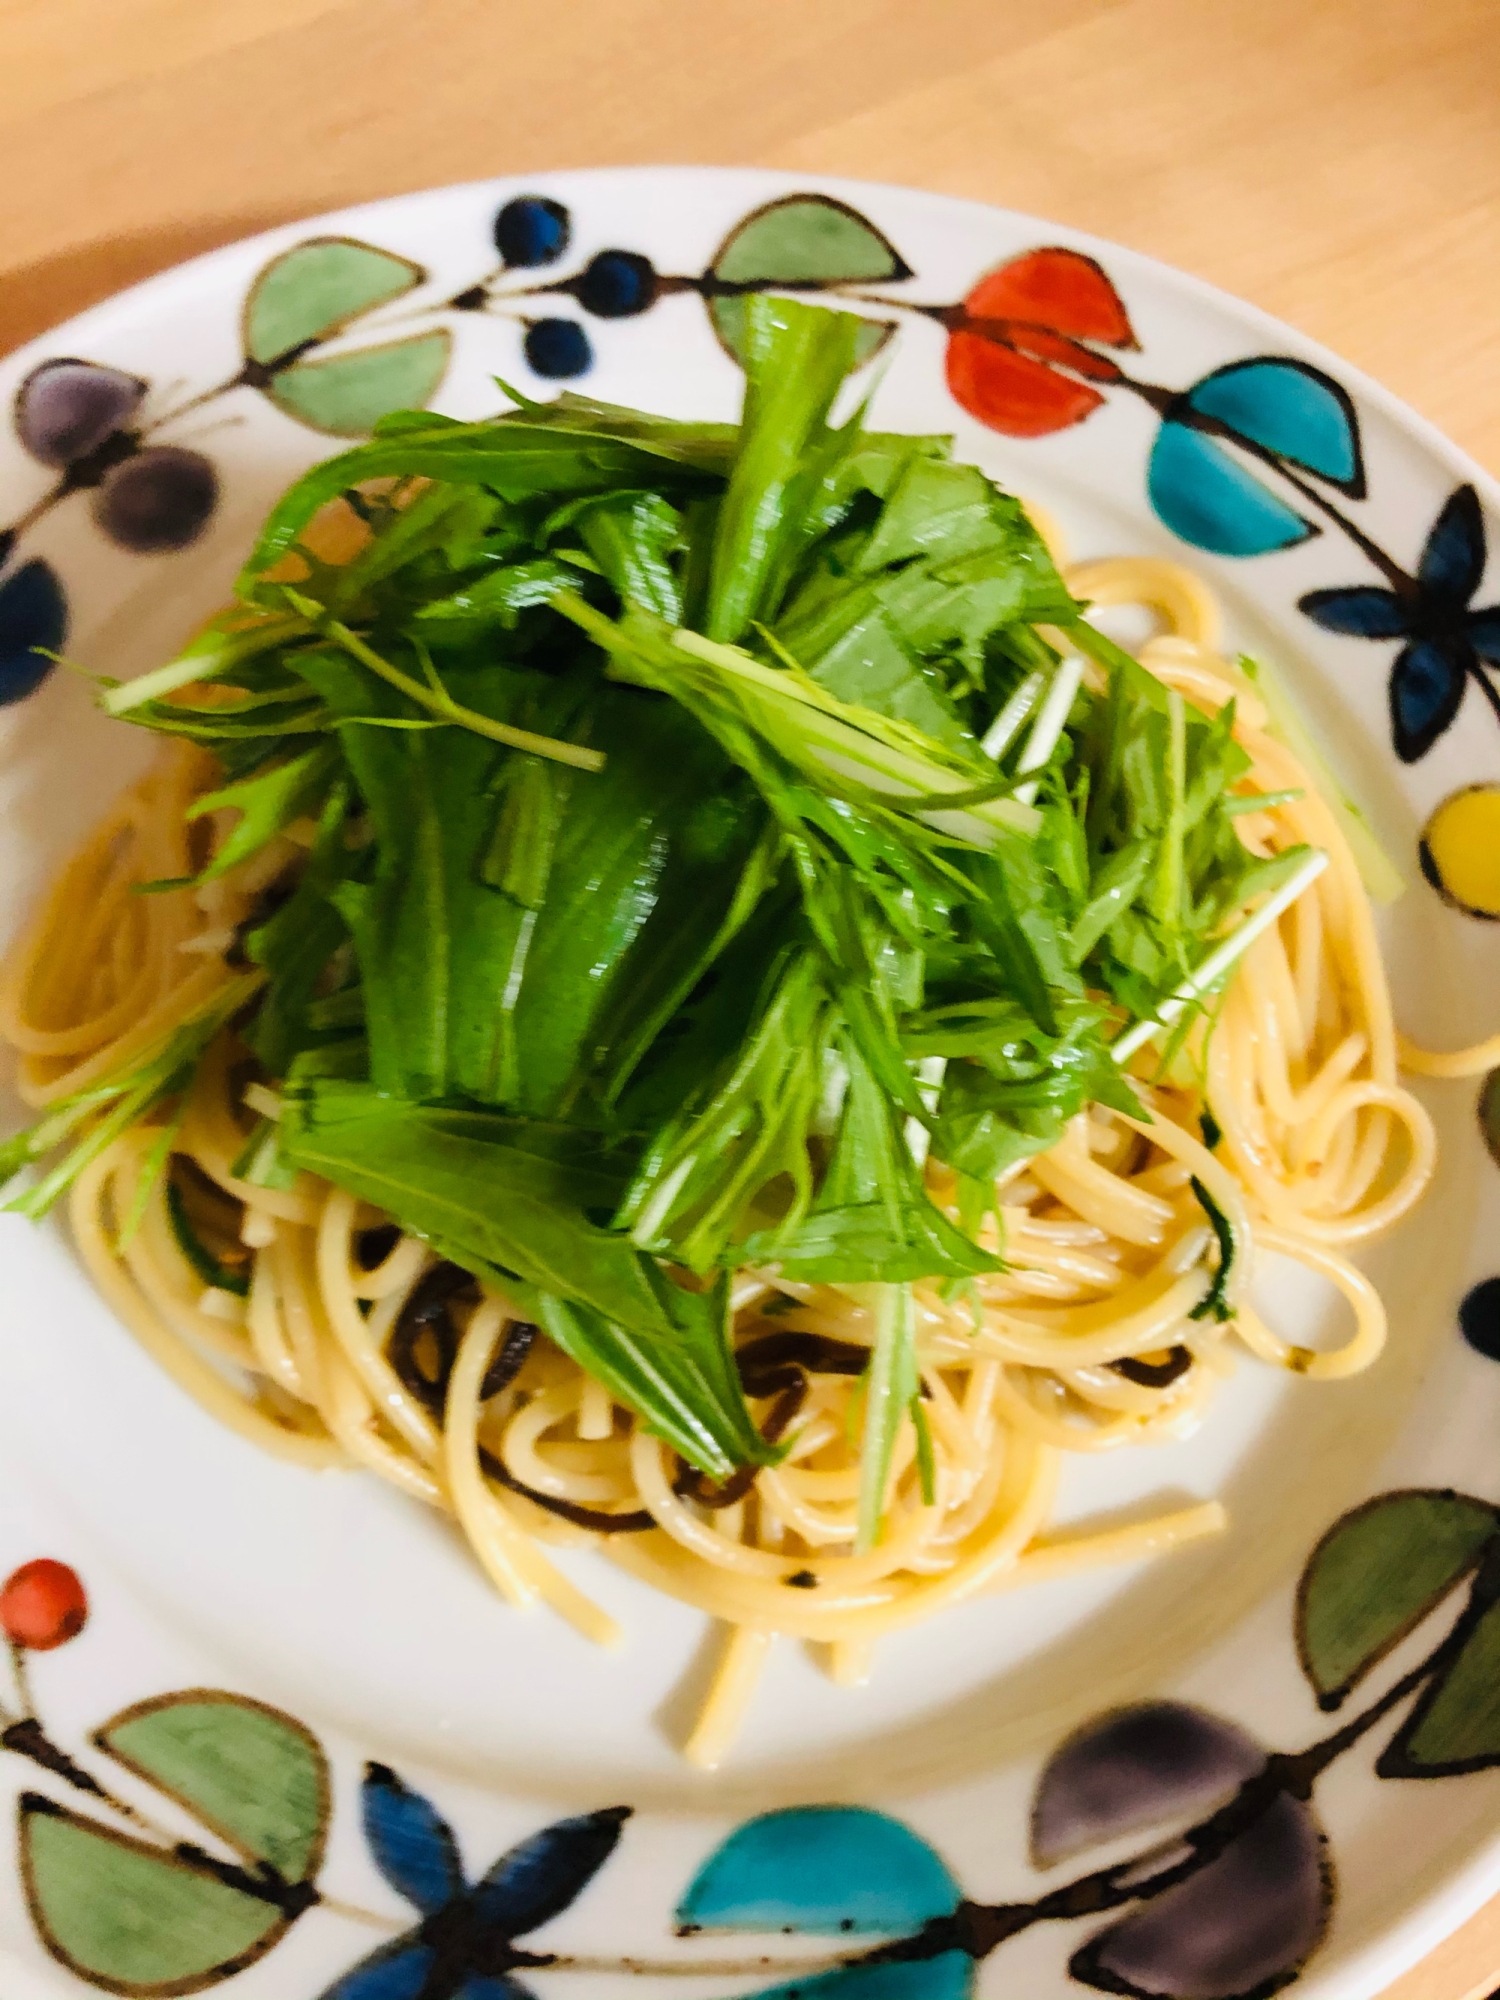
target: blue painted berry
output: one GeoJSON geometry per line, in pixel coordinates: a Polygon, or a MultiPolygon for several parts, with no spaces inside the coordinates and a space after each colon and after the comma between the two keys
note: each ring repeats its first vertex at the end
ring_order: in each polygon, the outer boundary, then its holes
{"type": "Polygon", "coordinates": [[[554,317],[541,320],[528,327],[524,340],[524,352],[530,368],[539,376],[549,379],[565,379],[583,375],[592,366],[593,354],[586,330],[574,320],[554,317]]]}
{"type": "Polygon", "coordinates": [[[502,261],[507,267],[530,268],[554,263],[567,249],[571,233],[570,215],[566,207],[548,196],[527,195],[514,198],[499,210],[494,223],[494,241],[502,261]]]}
{"type": "Polygon", "coordinates": [[[585,311],[602,318],[622,318],[636,315],[648,309],[655,302],[658,286],[657,274],[650,259],[636,252],[611,249],[599,252],[569,287],[585,311]]]}

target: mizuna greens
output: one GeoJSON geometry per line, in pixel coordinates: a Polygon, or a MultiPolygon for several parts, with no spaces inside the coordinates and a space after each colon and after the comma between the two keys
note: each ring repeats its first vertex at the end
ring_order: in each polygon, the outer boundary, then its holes
{"type": "MultiPolygon", "coordinates": [[[[1307,850],[1256,860],[1237,837],[1235,787],[1248,768],[1229,710],[1208,721],[1088,626],[1021,506],[935,438],[879,434],[832,411],[855,366],[855,318],[759,296],[746,303],[747,390],[741,427],[677,422],[568,395],[473,424],[411,412],[300,480],[276,507],[238,584],[238,608],[171,665],[103,695],[109,712],[213,750],[224,782],[197,810],[240,814],[209,872],[245,862],[295,825],[304,847],[239,941],[238,1032],[281,1099],[238,1168],[248,1178],[314,1172],[376,1205],[466,1270],[494,1283],[690,1463],[715,1478],[777,1456],[753,1422],[728,1339],[730,1272],[749,1262],[796,1280],[865,1287],[876,1333],[867,1387],[863,1535],[874,1538],[895,1432],[917,1402],[911,1281],[963,1282],[1001,1267],[985,1228],[998,1172],[1052,1144],[1091,1100],[1141,1113],[1110,1047],[1123,1022],[1153,1018],[1254,900],[1288,880],[1307,850]],[[368,530],[351,561],[326,564],[302,540],[319,509],[342,497],[368,530]],[[935,1202],[920,1161],[928,1155],[956,1175],[954,1199],[935,1202]]],[[[101,1106],[170,1101],[224,1017],[219,999],[203,1028],[0,1153],[12,1172],[101,1106]]]]}

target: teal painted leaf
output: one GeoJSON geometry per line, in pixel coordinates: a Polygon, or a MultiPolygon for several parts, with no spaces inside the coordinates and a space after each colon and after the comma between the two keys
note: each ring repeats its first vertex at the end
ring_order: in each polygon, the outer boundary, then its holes
{"type": "Polygon", "coordinates": [[[287,1882],[311,1879],[322,1860],[329,1810],[328,1764],[317,1741],[299,1722],[277,1710],[241,1697],[206,1690],[158,1697],[121,1712],[96,1733],[98,1747],[186,1807],[249,1861],[269,1864],[287,1882]]]}
{"type": "Polygon", "coordinates": [[[974,1963],[965,1952],[953,1951],[929,1960],[853,1967],[820,1975],[798,1977],[787,1983],[755,1993],[754,2000],[967,2000],[974,1987],[974,1963]]]}
{"type": "Polygon", "coordinates": [[[336,436],[364,436],[390,411],[422,407],[436,392],[447,370],[452,335],[444,328],[341,355],[302,361],[273,375],[264,392],[292,418],[336,436]]]}
{"type": "MultiPolygon", "coordinates": [[[[706,295],[710,316],[721,342],[736,361],[743,357],[745,292],[774,287],[816,291],[846,283],[890,283],[911,277],[911,270],[888,239],[854,208],[823,195],[795,194],[773,202],[750,214],[731,232],[709,267],[706,278],[746,290],[737,295],[706,295]]],[[[884,344],[893,328],[890,321],[869,321],[863,325],[856,346],[856,363],[863,364],[884,344]]]]}
{"type": "Polygon", "coordinates": [[[824,1806],[792,1808],[763,1815],[740,1826],[703,1865],[677,1909],[678,1924],[713,1931],[792,1931],[813,1934],[903,1934],[955,1909],[962,1894],[941,1858],[924,1840],[894,1818],[867,1809],[824,1806]]]}
{"type": "Polygon", "coordinates": [[[1500,1522],[1493,1506],[1454,1492],[1413,1490],[1383,1494],[1341,1518],[1323,1537],[1304,1567],[1295,1622],[1302,1665],[1324,1708],[1332,1708],[1473,1569],[1500,1522]]]}
{"type": "Polygon", "coordinates": [[[75,1974],[112,1993],[126,1995],[183,1995],[198,1992],[233,1975],[263,1955],[284,1933],[293,1919],[278,1903],[249,1895],[177,1855],[108,1829],[37,1794],[26,1793],[20,1801],[20,1861],[28,1907],[42,1941],[51,1955],[75,1974]]]}
{"type": "Polygon", "coordinates": [[[1193,546],[1227,557],[1252,557],[1291,547],[1319,531],[1234,459],[1224,447],[1202,433],[1170,418],[1162,424],[1151,454],[1147,486],[1152,506],[1169,529],[1193,546]]]}
{"type": "Polygon", "coordinates": [[[419,264],[378,247],[345,238],[314,238],[298,244],[269,263],[255,280],[244,309],[244,345],[248,359],[267,367],[310,341],[326,340],[364,313],[405,294],[424,282],[427,274],[419,264]]]}
{"type": "Polygon", "coordinates": [[[1186,393],[1186,401],[1195,410],[1224,424],[1230,431],[1358,498],[1366,491],[1356,412],[1347,392],[1330,377],[1310,365],[1284,357],[1259,357],[1229,364],[1207,376],[1186,393]]]}
{"type": "Polygon", "coordinates": [[[1376,1765],[1380,1777],[1432,1778],[1481,1770],[1500,1764],[1500,1605],[1492,1604],[1481,1616],[1453,1664],[1422,1698],[1376,1765]]]}

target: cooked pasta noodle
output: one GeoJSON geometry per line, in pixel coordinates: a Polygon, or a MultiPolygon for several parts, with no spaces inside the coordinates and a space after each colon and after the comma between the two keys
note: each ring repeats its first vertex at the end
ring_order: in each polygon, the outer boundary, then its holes
{"type": "MultiPolygon", "coordinates": [[[[172,1136],[149,1123],[118,1136],[76,1181],[71,1212],[76,1244],[103,1295],[182,1388],[248,1440],[303,1466],[360,1465],[455,1518],[498,1591],[516,1606],[544,1600],[592,1639],[614,1644],[620,1632],[546,1557],[542,1542],[597,1544],[632,1574],[726,1622],[724,1661],[686,1751],[705,1765],[727,1752],[776,1635],[818,1641],[837,1682],[865,1679],[876,1639],[978,1593],[1162,1552],[1221,1526],[1215,1502],[1101,1532],[1046,1536],[1062,1456],[1185,1436],[1232,1371],[1236,1346],[1292,1372],[1333,1380],[1370,1365],[1386,1337],[1380,1297],[1345,1255],[1409,1211],[1432,1175],[1436,1142],[1427,1112],[1398,1083],[1398,1061],[1431,1075],[1461,1075],[1500,1059],[1500,1044],[1441,1058],[1409,1049],[1396,1036],[1369,906],[1337,817],[1277,737],[1252,684],[1217,652],[1219,609],[1204,583],[1173,563],[1128,559],[1074,567],[1070,587],[1099,604],[1148,604],[1167,628],[1141,648],[1142,664],[1202,712],[1236,702],[1235,733],[1251,760],[1245,793],[1294,795],[1237,821],[1258,856],[1308,842],[1331,856],[1325,874],[1250,948],[1213,1021],[1200,1020],[1166,1076],[1149,1048],[1132,1065],[1149,1124],[1097,1106],[1074,1119],[1058,1145],[1001,1178],[998,1206],[1006,1268],[955,1301],[918,1286],[917,1350],[934,1467],[927,1499],[912,1425],[897,1444],[878,1545],[856,1549],[862,1376],[874,1319],[858,1288],[784,1283],[773,1269],[742,1271],[733,1294],[734,1337],[756,1419],[788,1444],[780,1463],[713,1491],[515,1310],[346,1192],[303,1175],[289,1189],[254,1186],[233,1172],[252,1123],[232,1025],[209,1052],[172,1136]],[[1326,1353],[1285,1343],[1247,1302],[1256,1262],[1272,1254],[1298,1261],[1331,1282],[1351,1308],[1352,1332],[1326,1353]],[[1199,1315],[1215,1254],[1206,1191],[1242,1250],[1220,1274],[1225,1318],[1199,1315]],[[176,1224],[183,1208],[229,1282],[206,1282],[176,1224]],[[171,1171],[151,1180],[149,1157],[165,1143],[171,1171]],[[1199,1134],[1206,1108],[1222,1134],[1212,1151],[1199,1134]]],[[[213,778],[209,759],[176,751],[122,796],[64,873],[0,976],[0,1031],[19,1052],[22,1094],[44,1107],[145,1048],[231,978],[234,930],[296,849],[297,829],[252,863],[190,893],[138,897],[136,883],[198,870],[223,829],[183,814],[213,778]]],[[[950,1177],[933,1161],[927,1185],[942,1201],[950,1177]]]]}

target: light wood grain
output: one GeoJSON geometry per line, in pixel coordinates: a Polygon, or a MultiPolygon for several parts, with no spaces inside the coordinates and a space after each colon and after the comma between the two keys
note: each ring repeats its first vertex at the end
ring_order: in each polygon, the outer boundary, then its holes
{"type": "MultiPolygon", "coordinates": [[[[1022,208],[1101,233],[1200,273],[1299,325],[1387,383],[1493,469],[1500,470],[1500,4],[1492,0],[649,0],[0,0],[0,352],[152,270],[266,224],[389,192],[488,174],[619,161],[759,163],[907,182],[1022,208]]],[[[1475,2000],[1500,1983],[1500,1904],[1395,1987],[1386,2000],[1475,2000]]]]}

